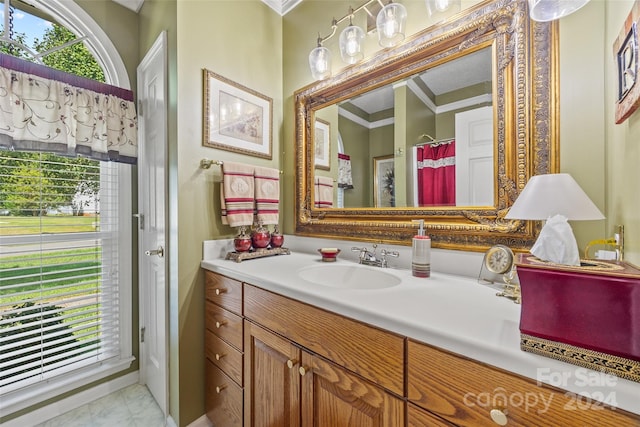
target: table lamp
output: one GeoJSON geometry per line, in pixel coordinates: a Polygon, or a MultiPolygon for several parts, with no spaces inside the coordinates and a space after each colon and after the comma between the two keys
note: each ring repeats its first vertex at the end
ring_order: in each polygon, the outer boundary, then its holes
{"type": "Polygon", "coordinates": [[[568,220],[597,220],[604,219],[603,215],[573,178],[567,173],[532,175],[504,219],[537,220],[542,220],[546,221],[537,239],[530,252],[541,260],[558,264],[580,266],[580,257],[576,240],[568,220]]]}

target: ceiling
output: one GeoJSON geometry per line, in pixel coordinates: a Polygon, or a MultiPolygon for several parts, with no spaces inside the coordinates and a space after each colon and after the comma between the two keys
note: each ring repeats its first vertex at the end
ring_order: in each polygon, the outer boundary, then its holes
{"type": "MultiPolygon", "coordinates": [[[[492,81],[492,57],[490,47],[476,52],[472,53],[425,71],[418,76],[411,78],[414,83],[407,84],[413,92],[421,91],[418,96],[431,98],[478,84],[492,81]],[[415,84],[416,79],[420,79],[423,84],[415,84]],[[426,86],[427,91],[423,90],[426,86]]],[[[369,114],[393,108],[394,104],[393,85],[387,85],[375,90],[371,91],[348,101],[369,114]]]]}
{"type": "MultiPolygon", "coordinates": [[[[299,4],[303,0],[260,0],[262,1],[282,16],[283,16],[292,9],[299,4]]],[[[145,0],[112,0],[115,2],[137,13],[140,9],[145,0]]],[[[207,0],[212,1],[214,0],[207,0]]]]}

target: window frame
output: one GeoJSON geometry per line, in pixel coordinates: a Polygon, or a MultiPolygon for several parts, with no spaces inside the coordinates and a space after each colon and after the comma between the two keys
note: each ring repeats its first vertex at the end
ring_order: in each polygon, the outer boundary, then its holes
{"type": "MultiPolygon", "coordinates": [[[[133,206],[132,191],[118,191],[119,208],[118,215],[119,228],[118,233],[119,278],[120,346],[120,359],[107,362],[103,362],[97,369],[94,364],[37,384],[29,386],[0,395],[0,405],[3,409],[3,416],[7,416],[79,388],[127,370],[135,359],[133,355],[133,309],[132,302],[134,237],[132,233],[132,210],[133,206]]],[[[57,22],[73,32],[79,37],[87,37],[84,43],[104,70],[106,83],[130,90],[131,85],[125,65],[110,39],[90,15],[74,2],[59,0],[27,0],[30,4],[44,11],[57,22]]],[[[117,164],[121,189],[131,189],[133,169],[131,165],[117,164]]]]}

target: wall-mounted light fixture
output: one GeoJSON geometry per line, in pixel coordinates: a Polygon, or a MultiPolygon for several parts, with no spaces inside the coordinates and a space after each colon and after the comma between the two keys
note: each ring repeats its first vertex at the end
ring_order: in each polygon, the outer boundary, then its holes
{"type": "Polygon", "coordinates": [[[378,34],[379,44],[383,47],[391,47],[395,46],[404,40],[404,34],[407,15],[406,9],[401,3],[395,3],[391,0],[388,4],[384,5],[381,0],[368,0],[356,9],[350,8],[349,13],[338,20],[334,19],[331,25],[331,33],[324,37],[318,34],[317,47],[312,50],[309,56],[309,64],[313,78],[317,80],[322,80],[331,76],[331,51],[322,44],[335,35],[339,24],[349,19],[349,25],[340,33],[339,45],[343,61],[349,64],[354,64],[364,58],[364,52],[363,43],[365,36],[363,28],[353,25],[353,16],[363,9],[370,17],[374,16],[368,8],[372,3],[378,3],[382,9],[377,13],[376,30],[378,34]]]}
{"type": "Polygon", "coordinates": [[[559,19],[576,11],[588,3],[591,0],[529,0],[530,16],[532,20],[544,22],[559,19]]]}
{"type": "Polygon", "coordinates": [[[461,11],[461,0],[425,0],[428,14],[434,24],[446,18],[452,14],[461,11]]]}

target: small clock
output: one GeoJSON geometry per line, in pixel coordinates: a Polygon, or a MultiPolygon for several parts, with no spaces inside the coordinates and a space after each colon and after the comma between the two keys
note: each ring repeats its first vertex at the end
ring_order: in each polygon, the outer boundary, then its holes
{"type": "Polygon", "coordinates": [[[508,247],[504,245],[495,245],[486,251],[478,278],[480,283],[487,284],[495,284],[501,287],[505,282],[506,275],[511,275],[514,268],[515,257],[513,251],[508,247]]]}
{"type": "Polygon", "coordinates": [[[504,274],[511,270],[514,260],[514,255],[511,249],[503,245],[495,245],[488,250],[485,255],[484,262],[486,267],[490,272],[498,274],[504,274]]]}

